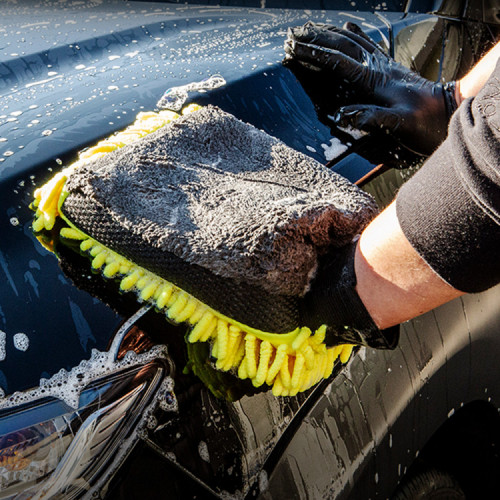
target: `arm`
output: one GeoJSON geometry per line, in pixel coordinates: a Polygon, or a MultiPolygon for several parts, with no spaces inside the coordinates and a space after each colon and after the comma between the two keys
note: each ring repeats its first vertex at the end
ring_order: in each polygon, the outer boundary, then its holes
{"type": "Polygon", "coordinates": [[[355,258],[355,271],[357,279],[356,290],[367,310],[379,328],[384,329],[411,319],[463,294],[445,282],[430,268],[409,243],[401,229],[396,213],[394,201],[365,229],[359,241],[355,258]]]}
{"type": "Polygon", "coordinates": [[[489,76],[476,98],[465,101],[451,120],[449,136],[415,176],[402,187],[396,200],[365,229],[359,241],[355,263],[358,295],[379,328],[384,328],[412,318],[460,295],[464,292],[481,292],[500,282],[500,268],[498,252],[500,245],[500,129],[498,125],[500,114],[500,63],[495,66],[500,45],[498,45],[464,78],[473,90],[472,82],[479,82],[489,76]]]}
{"type": "Polygon", "coordinates": [[[500,42],[498,42],[487,54],[483,56],[481,60],[474,66],[470,72],[461,79],[456,82],[456,90],[455,97],[458,104],[460,104],[465,98],[476,96],[486,82],[493,71],[500,56],[500,42]]]}

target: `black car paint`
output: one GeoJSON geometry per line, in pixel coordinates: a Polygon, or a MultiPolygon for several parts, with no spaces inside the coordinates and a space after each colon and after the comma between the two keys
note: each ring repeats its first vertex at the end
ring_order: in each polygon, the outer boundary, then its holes
{"type": "MultiPolygon", "coordinates": [[[[7,336],[6,357],[0,363],[0,386],[8,394],[30,388],[62,368],[70,369],[89,356],[91,348],[105,350],[122,321],[140,306],[123,296],[110,307],[102,292],[75,287],[68,268],[64,274],[53,255],[41,247],[32,234],[30,205],[32,192],[64,164],[70,164],[77,151],[130,123],[138,111],[152,109],[165,89],[219,73],[228,81],[224,89],[190,97],[198,103],[212,102],[323,162],[322,148],[331,138],[330,126],[319,121],[312,103],[293,74],[281,65],[283,39],[287,28],[310,19],[338,24],[350,19],[372,27],[370,32],[378,41],[393,42],[397,59],[408,58],[423,43],[414,26],[424,26],[424,40],[429,41],[438,32],[435,44],[452,63],[437,68],[428,61],[420,70],[443,71],[446,78],[455,78],[476,60],[492,27],[424,14],[305,11],[182,6],[161,3],[73,2],[56,11],[53,2],[1,6],[2,14],[0,132],[0,176],[2,184],[0,265],[5,281],[0,290],[0,326],[7,336]],[[462,58],[452,58],[441,41],[454,29],[464,48],[462,58]],[[31,341],[26,353],[13,348],[12,335],[24,331],[31,341]]],[[[496,407],[499,399],[496,366],[498,315],[496,311],[498,288],[460,299],[402,326],[400,346],[392,353],[361,349],[346,367],[337,367],[332,379],[295,398],[276,398],[231,379],[223,380],[236,403],[216,398],[195,376],[181,374],[186,358],[179,331],[152,312],[137,325],[150,344],[167,342],[177,369],[175,377],[179,414],[159,414],[157,427],[147,434],[110,486],[109,498],[133,498],[133,487],[140,492],[176,491],[179,498],[258,493],[264,498],[328,498],[387,497],[430,437],[451,415],[472,401],[483,400],[496,407]],[[139,464],[146,456],[157,472],[145,481],[146,471],[139,464]]],[[[391,170],[365,186],[384,205],[413,170],[391,170]]],[[[375,165],[349,153],[336,168],[356,181],[375,165]]],[[[82,280],[95,281],[89,271],[79,270],[82,280]]]]}

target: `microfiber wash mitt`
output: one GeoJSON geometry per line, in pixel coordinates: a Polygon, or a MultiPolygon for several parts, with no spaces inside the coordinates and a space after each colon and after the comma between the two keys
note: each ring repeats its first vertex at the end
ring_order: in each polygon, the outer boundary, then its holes
{"type": "Polygon", "coordinates": [[[109,278],[118,277],[121,291],[135,289],[141,300],[150,300],[173,321],[190,325],[188,342],[209,341],[217,368],[251,379],[255,386],[270,384],[275,395],[292,395],[311,386],[331,373],[335,359],[347,360],[353,346],[326,347],[325,342],[326,324],[313,331],[299,322],[298,304],[315,274],[320,256],[351,241],[376,213],[376,206],[372,198],[348,181],[307,156],[288,147],[280,141],[212,105],[201,109],[188,108],[183,117],[171,112],[142,114],[132,127],[86,151],[76,163],[61,172],[35,193],[35,230],[50,229],[58,217],[66,223],[59,236],[81,241],[80,249],[92,257],[92,266],[109,278]]]}

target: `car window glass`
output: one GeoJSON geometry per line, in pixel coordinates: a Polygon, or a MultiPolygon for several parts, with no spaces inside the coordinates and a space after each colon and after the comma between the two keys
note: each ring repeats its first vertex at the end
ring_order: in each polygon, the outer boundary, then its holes
{"type": "Polygon", "coordinates": [[[436,81],[440,75],[440,62],[442,48],[443,30],[444,21],[440,18],[431,18],[420,22],[416,23],[406,27],[397,33],[395,40],[395,59],[399,62],[431,80],[436,81]]]}

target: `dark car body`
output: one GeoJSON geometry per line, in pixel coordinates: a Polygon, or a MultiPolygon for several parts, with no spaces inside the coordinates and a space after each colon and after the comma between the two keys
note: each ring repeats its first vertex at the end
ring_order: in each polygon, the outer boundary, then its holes
{"type": "Polygon", "coordinates": [[[359,348],[347,365],[337,365],[331,377],[298,396],[275,398],[268,390],[258,390],[231,375],[219,373],[208,364],[208,346],[185,346],[184,327],[170,325],[162,315],[137,302],[135,296],[117,294],[113,285],[91,272],[87,262],[71,250],[57,249],[60,261],[33,236],[31,203],[34,189],[76,158],[78,151],[130,124],[138,112],[153,110],[165,90],[220,74],[227,82],[222,88],[189,94],[190,101],[215,104],[325,164],[362,186],[384,207],[422,161],[414,157],[404,169],[381,169],[371,160],[385,147],[393,163],[397,159],[389,146],[370,136],[349,139],[317,113],[315,98],[282,62],[286,29],[311,20],[338,25],[354,20],[398,60],[433,80],[451,81],[465,74],[500,33],[500,8],[493,2],[453,1],[357,2],[249,2],[196,5],[160,2],[48,0],[36,2],[8,2],[0,4],[0,276],[0,388],[0,498],[257,498],[388,498],[421,462],[452,474],[470,497],[484,498],[496,489],[494,469],[498,466],[500,318],[500,288],[464,297],[400,326],[400,343],[393,352],[359,348]],[[328,156],[338,138],[344,146],[339,156],[328,156]]]}

